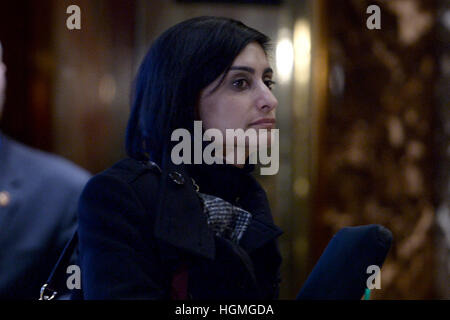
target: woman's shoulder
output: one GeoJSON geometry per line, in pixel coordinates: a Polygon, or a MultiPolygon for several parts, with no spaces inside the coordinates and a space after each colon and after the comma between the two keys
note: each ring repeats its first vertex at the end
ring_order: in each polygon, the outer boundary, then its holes
{"type": "Polygon", "coordinates": [[[110,202],[133,200],[130,198],[137,198],[134,200],[141,200],[156,197],[159,189],[159,184],[160,170],[158,166],[152,162],[148,161],[141,161],[130,158],[126,158],[121,160],[109,168],[93,176],[88,182],[84,189],[80,201],[90,199],[96,202],[106,200],[110,202]]]}
{"type": "MultiPolygon", "coordinates": [[[[96,176],[107,176],[114,177],[118,179],[127,184],[131,184],[138,179],[144,175],[149,175],[150,179],[151,177],[158,178],[161,171],[158,165],[151,161],[138,160],[131,158],[125,158],[114,164],[114,165],[100,173],[96,176]]],[[[151,180],[157,180],[156,178],[151,180]]]]}

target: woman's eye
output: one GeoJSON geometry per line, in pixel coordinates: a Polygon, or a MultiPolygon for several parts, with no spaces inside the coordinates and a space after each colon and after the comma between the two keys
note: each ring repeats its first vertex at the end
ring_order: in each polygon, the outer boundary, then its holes
{"type": "Polygon", "coordinates": [[[237,80],[233,82],[233,86],[238,89],[242,89],[240,90],[247,88],[249,85],[248,81],[245,79],[240,79],[238,80],[237,80]]]}
{"type": "Polygon", "coordinates": [[[271,80],[268,80],[264,81],[264,82],[269,89],[271,90],[273,89],[273,85],[277,84],[276,83],[276,82],[271,80]]]}

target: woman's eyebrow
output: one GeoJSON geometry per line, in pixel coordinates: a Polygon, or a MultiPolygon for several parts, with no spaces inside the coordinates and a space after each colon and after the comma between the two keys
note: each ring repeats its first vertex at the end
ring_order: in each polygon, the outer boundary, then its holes
{"type": "MultiPolygon", "coordinates": [[[[228,70],[233,71],[231,70],[236,70],[245,71],[250,73],[253,74],[255,73],[255,69],[247,66],[233,66],[228,70]]],[[[272,68],[268,67],[269,68],[264,69],[263,74],[269,73],[273,73],[273,72],[272,68]]]]}

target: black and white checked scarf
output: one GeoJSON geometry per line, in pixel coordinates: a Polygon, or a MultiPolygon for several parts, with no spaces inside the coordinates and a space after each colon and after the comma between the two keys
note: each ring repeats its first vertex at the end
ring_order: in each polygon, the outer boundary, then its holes
{"type": "Polygon", "coordinates": [[[197,192],[203,203],[203,210],[207,217],[207,222],[212,231],[217,235],[230,240],[236,243],[238,243],[248,226],[252,217],[251,213],[236,206],[220,198],[210,195],[197,192]]]}

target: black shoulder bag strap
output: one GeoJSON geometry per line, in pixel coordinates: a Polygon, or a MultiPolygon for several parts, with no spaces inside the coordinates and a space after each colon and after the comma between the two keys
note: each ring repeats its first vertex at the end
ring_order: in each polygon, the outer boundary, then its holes
{"type": "MultiPolygon", "coordinates": [[[[70,262],[72,256],[78,245],[78,233],[74,232],[71,239],[69,240],[64,249],[52,271],[45,284],[41,287],[39,300],[51,300],[55,298],[58,293],[57,289],[59,285],[64,282],[64,278],[66,275],[66,269],[70,262]]],[[[184,300],[188,298],[187,291],[188,273],[186,264],[181,264],[172,277],[171,292],[171,300],[184,300]]]]}
{"type": "Polygon", "coordinates": [[[58,284],[64,283],[64,277],[66,274],[66,269],[74,252],[77,247],[78,241],[78,233],[75,231],[71,238],[66,245],[51,273],[45,284],[41,287],[39,300],[53,300],[58,293],[57,290],[58,284]]]}

